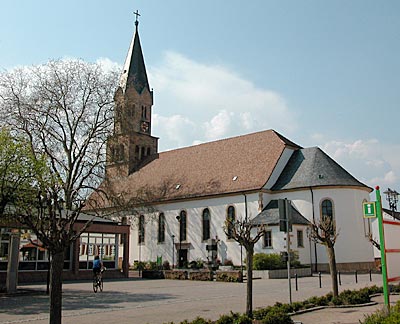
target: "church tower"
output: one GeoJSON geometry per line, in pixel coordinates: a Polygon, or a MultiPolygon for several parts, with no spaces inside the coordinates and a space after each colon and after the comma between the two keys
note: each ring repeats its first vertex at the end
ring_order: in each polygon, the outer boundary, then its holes
{"type": "Polygon", "coordinates": [[[120,177],[125,177],[134,172],[158,156],[158,138],[151,135],[151,129],[153,97],[153,92],[150,88],[148,80],[142,51],[139,37],[137,16],[140,16],[136,11],[135,31],[128,52],[120,79],[119,86],[114,97],[115,106],[114,117],[114,131],[112,136],[108,139],[107,148],[107,158],[106,175],[111,178],[120,177]]]}

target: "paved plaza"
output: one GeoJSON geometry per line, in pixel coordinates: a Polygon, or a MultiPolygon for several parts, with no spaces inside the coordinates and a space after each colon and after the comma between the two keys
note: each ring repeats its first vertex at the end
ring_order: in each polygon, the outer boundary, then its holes
{"type": "MultiPolygon", "coordinates": [[[[148,280],[135,278],[123,280],[109,280],[105,277],[104,292],[95,294],[92,290],[92,285],[91,281],[66,282],[63,286],[63,324],[83,324],[99,322],[147,324],[159,324],[173,322],[178,323],[185,319],[191,320],[198,316],[211,319],[217,319],[221,315],[231,312],[245,312],[246,283],[232,283],[170,280],[148,280]]],[[[48,296],[37,291],[44,291],[45,285],[19,286],[28,293],[0,297],[0,323],[48,323],[48,296]]],[[[295,316],[294,320],[301,321],[305,324],[328,323],[342,324],[358,323],[358,319],[362,319],[366,313],[371,313],[383,305],[375,305],[366,307],[341,309],[327,309],[295,316]]],[[[288,279],[277,279],[271,280],[261,279],[254,281],[254,293],[253,297],[254,309],[273,304],[278,301],[284,303],[288,302],[288,279]]],[[[303,278],[298,279],[298,291],[295,290],[294,280],[292,280],[292,301],[301,301],[312,296],[323,295],[330,291],[330,275],[322,275],[322,288],[319,288],[318,276],[303,278]]],[[[359,276],[356,284],[354,275],[342,275],[340,290],[349,289],[358,289],[375,284],[381,286],[381,275],[372,275],[372,283],[368,274],[359,276]]]]}

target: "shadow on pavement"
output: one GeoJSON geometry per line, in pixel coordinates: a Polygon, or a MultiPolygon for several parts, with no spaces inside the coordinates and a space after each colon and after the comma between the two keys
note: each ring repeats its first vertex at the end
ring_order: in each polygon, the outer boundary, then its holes
{"type": "MultiPolygon", "coordinates": [[[[99,309],[113,309],[118,308],[123,309],[125,303],[131,303],[139,305],[145,302],[151,301],[155,302],[168,299],[174,299],[175,297],[169,294],[141,294],[113,291],[106,291],[95,293],[91,291],[83,290],[69,290],[63,292],[63,311],[99,309]]],[[[49,307],[49,296],[42,293],[34,295],[20,295],[0,298],[0,314],[21,315],[30,315],[48,313],[49,307]]]]}

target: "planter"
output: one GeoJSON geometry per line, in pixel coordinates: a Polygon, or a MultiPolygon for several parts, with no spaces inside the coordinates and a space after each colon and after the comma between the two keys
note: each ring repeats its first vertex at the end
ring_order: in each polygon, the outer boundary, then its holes
{"type": "Polygon", "coordinates": [[[165,270],[164,273],[164,277],[165,279],[169,279],[186,280],[188,277],[188,271],[184,270],[165,270]]]}
{"type": "Polygon", "coordinates": [[[230,270],[232,271],[223,271],[220,270],[216,271],[216,281],[231,282],[243,282],[243,278],[242,273],[239,269],[239,271],[230,270]]]}
{"type": "MultiPolygon", "coordinates": [[[[287,269],[278,269],[276,270],[253,270],[253,278],[270,279],[281,279],[286,278],[288,277],[287,273],[287,269]]],[[[295,277],[295,273],[299,277],[303,277],[312,276],[312,272],[310,267],[306,268],[301,268],[291,269],[291,277],[295,277]]]]}
{"type": "Polygon", "coordinates": [[[189,274],[189,279],[191,280],[208,281],[212,281],[213,279],[213,275],[211,271],[206,271],[202,270],[204,271],[191,271],[187,274],[189,274]]]}
{"type": "Polygon", "coordinates": [[[164,279],[164,272],[161,270],[143,270],[142,273],[142,278],[151,279],[164,279]]]}

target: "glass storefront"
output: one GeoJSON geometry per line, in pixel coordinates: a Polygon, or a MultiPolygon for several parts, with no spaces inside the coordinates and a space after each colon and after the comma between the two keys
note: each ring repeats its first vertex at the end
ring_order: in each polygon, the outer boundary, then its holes
{"type": "MultiPolygon", "coordinates": [[[[19,248],[19,264],[18,268],[20,271],[47,270],[49,266],[49,253],[42,245],[33,232],[28,230],[26,230],[21,233],[19,248]]],[[[4,228],[0,228],[0,271],[6,271],[7,269],[10,229],[4,228]]],[[[71,248],[69,247],[65,253],[64,264],[64,270],[69,270],[71,266],[71,248]]]]}
{"type": "Polygon", "coordinates": [[[90,233],[83,233],[80,238],[79,257],[79,269],[92,269],[93,260],[96,255],[98,255],[102,261],[104,266],[110,269],[117,268],[118,252],[118,234],[90,233]]]}

